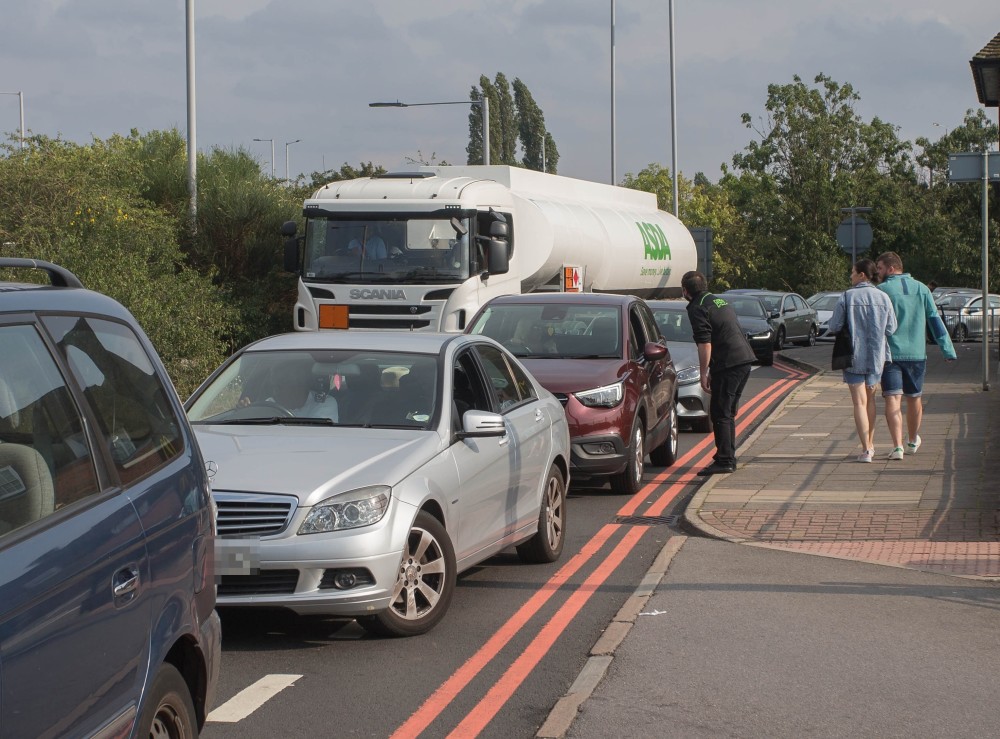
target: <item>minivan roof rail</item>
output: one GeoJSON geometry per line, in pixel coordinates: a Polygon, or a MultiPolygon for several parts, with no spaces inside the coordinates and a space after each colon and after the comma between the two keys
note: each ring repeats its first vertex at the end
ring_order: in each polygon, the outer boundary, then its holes
{"type": "Polygon", "coordinates": [[[0,268],[31,268],[44,270],[49,273],[50,285],[58,287],[65,287],[84,288],[82,282],[70,271],[62,267],[46,261],[22,258],[0,258],[0,268]]]}

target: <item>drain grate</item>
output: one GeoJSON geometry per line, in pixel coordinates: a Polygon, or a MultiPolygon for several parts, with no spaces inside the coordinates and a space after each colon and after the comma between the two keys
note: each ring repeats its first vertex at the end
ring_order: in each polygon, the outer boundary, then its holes
{"type": "Polygon", "coordinates": [[[614,522],[619,524],[649,526],[669,525],[668,526],[676,525],[679,519],[679,515],[668,515],[666,516],[617,516],[614,522]]]}

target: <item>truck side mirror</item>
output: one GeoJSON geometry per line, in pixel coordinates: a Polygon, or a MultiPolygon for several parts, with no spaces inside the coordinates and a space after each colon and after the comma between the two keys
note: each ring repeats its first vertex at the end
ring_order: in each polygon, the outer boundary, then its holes
{"type": "Polygon", "coordinates": [[[284,252],[283,267],[286,272],[298,273],[300,268],[299,251],[299,239],[293,235],[284,242],[284,252]]]}
{"type": "MultiPolygon", "coordinates": [[[[506,274],[509,270],[508,242],[505,240],[500,240],[490,239],[487,243],[487,248],[488,268],[490,274],[506,274]]],[[[496,225],[502,225],[506,230],[506,224],[493,224],[496,225]]]]}
{"type": "Polygon", "coordinates": [[[489,234],[491,239],[502,240],[506,241],[508,237],[508,226],[506,222],[498,221],[493,221],[490,225],[489,234]]]}
{"type": "Polygon", "coordinates": [[[296,235],[297,229],[297,225],[295,221],[287,221],[282,224],[280,231],[281,235],[287,237],[291,237],[296,235]]]}

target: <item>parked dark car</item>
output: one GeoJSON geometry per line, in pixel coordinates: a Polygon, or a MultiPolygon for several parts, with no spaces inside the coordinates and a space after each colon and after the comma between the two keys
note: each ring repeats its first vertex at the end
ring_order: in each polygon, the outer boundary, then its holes
{"type": "Polygon", "coordinates": [[[720,295],[734,308],[739,322],[745,333],[759,364],[766,366],[773,365],[775,345],[775,332],[769,320],[769,312],[761,299],[755,295],[744,292],[728,291],[720,295]]]}
{"type": "Polygon", "coordinates": [[[671,466],[677,454],[677,412],[674,404],[676,373],[664,339],[647,304],[635,296],[587,293],[538,293],[493,298],[473,318],[466,333],[485,334],[506,346],[565,407],[571,439],[571,465],[574,477],[607,476],[615,493],[631,494],[641,489],[645,455],[656,465],[671,466]]]}
{"type": "Polygon", "coordinates": [[[150,342],[127,310],[110,298],[84,289],[73,273],[55,265],[23,259],[1,259],[0,308],[0,734],[6,737],[79,736],[195,736],[205,721],[219,671],[221,630],[215,608],[214,560],[215,520],[205,465],[174,389],[150,342]],[[48,284],[12,280],[43,275],[48,284]]]}
{"type": "Polygon", "coordinates": [[[771,291],[751,291],[742,294],[755,295],[761,299],[769,312],[769,320],[775,332],[774,343],[776,349],[781,349],[786,341],[806,346],[814,346],[818,333],[818,322],[817,312],[798,293],[771,291]]]}

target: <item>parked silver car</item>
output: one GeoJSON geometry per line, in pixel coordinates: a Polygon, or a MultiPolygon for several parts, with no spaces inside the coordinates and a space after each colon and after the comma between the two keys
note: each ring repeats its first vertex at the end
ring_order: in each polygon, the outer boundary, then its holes
{"type": "MultiPolygon", "coordinates": [[[[983,326],[982,293],[955,292],[944,295],[935,303],[954,342],[962,342],[972,339],[982,339],[984,331],[983,326]]],[[[989,304],[990,337],[995,338],[1000,328],[1000,295],[988,294],[989,304]]]]}
{"type": "Polygon", "coordinates": [[[679,421],[697,432],[709,432],[712,427],[710,416],[710,394],[702,389],[699,357],[687,311],[687,301],[661,301],[649,300],[648,305],[652,310],[656,322],[664,336],[677,373],[676,386],[676,405],[679,421]]]}
{"type": "Polygon", "coordinates": [[[356,617],[370,632],[404,637],[428,631],[443,617],[449,605],[458,573],[512,545],[527,562],[554,562],[564,549],[570,439],[563,407],[500,344],[481,336],[411,333],[333,332],[285,334],[253,343],[232,357],[188,400],[187,409],[206,460],[216,468],[212,492],[218,506],[219,606],[279,606],[300,613],[356,617]]]}
{"type": "Polygon", "coordinates": [[[844,291],[825,291],[814,294],[806,300],[807,304],[816,310],[818,323],[816,340],[821,341],[834,341],[837,336],[829,331],[828,324],[834,309],[844,291]]]}

